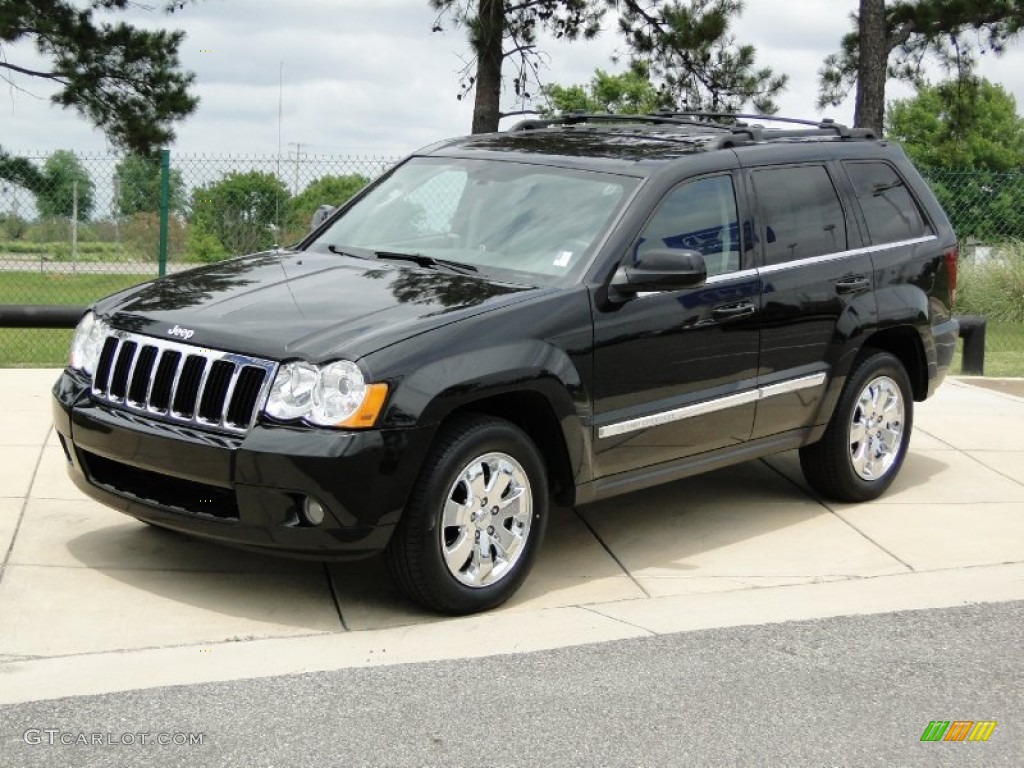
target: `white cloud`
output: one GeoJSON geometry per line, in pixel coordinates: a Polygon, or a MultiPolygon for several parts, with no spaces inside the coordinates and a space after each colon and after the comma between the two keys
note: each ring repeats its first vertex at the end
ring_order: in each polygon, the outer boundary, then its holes
{"type": "MultiPolygon", "coordinates": [[[[441,138],[469,131],[472,101],[457,102],[457,72],[467,54],[463,31],[430,32],[435,17],[426,0],[214,0],[200,0],[169,16],[150,11],[132,10],[130,21],[149,27],[183,28],[188,34],[181,51],[184,66],[196,73],[201,104],[196,114],[177,127],[176,153],[276,153],[278,149],[278,103],[283,95],[281,142],[286,155],[301,143],[305,154],[402,154],[441,138]],[[283,62],[283,90],[278,87],[283,62]]],[[[838,49],[856,0],[751,0],[735,31],[739,40],[756,45],[758,62],[790,75],[790,86],[780,102],[783,114],[816,117],[817,72],[825,55],[838,49]]],[[[42,99],[7,88],[0,92],[9,103],[0,105],[0,135],[6,148],[17,151],[44,151],[59,148],[104,149],[104,137],[73,112],[51,106],[46,87],[24,77],[16,82],[42,99]]],[[[621,45],[611,30],[595,41],[569,43],[543,42],[550,63],[544,74],[549,80],[566,83],[587,81],[596,67],[615,70],[611,57],[621,45]]],[[[1024,46],[1019,45],[1002,58],[985,57],[981,72],[1010,89],[1024,110],[1024,46]]],[[[10,61],[40,63],[30,45],[5,46],[4,54],[10,61]]],[[[825,113],[842,121],[852,120],[852,102],[825,113]]],[[[889,97],[906,96],[907,88],[890,85],[889,97]]]]}

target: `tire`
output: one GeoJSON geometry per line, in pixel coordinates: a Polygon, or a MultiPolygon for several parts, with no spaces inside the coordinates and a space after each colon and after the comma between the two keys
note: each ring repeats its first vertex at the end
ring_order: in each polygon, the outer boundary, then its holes
{"type": "Polygon", "coordinates": [[[860,502],[877,498],[889,487],[898,473],[905,458],[913,424],[913,398],[908,375],[898,358],[881,350],[865,349],[854,365],[821,441],[799,449],[801,468],[808,483],[823,496],[839,501],[860,502]]]}
{"type": "Polygon", "coordinates": [[[474,613],[498,606],[514,594],[529,573],[545,532],[548,516],[548,484],[543,460],[534,444],[524,432],[510,422],[490,416],[464,416],[443,427],[428,454],[408,504],[387,548],[389,570],[398,587],[412,600],[432,610],[455,615],[474,613]]]}

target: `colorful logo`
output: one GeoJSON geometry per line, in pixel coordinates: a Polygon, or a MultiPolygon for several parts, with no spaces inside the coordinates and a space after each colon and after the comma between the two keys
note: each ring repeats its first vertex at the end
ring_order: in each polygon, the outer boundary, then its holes
{"type": "Polygon", "coordinates": [[[935,742],[940,741],[954,742],[973,741],[987,741],[997,725],[997,721],[930,721],[919,741],[935,742]]]}

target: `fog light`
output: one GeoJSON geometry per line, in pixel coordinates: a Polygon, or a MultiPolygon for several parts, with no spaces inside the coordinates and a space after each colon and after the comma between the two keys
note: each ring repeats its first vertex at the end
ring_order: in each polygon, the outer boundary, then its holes
{"type": "Polygon", "coordinates": [[[313,498],[307,497],[304,502],[303,507],[303,517],[305,522],[310,525],[319,525],[325,520],[325,511],[323,506],[320,502],[313,498]]]}

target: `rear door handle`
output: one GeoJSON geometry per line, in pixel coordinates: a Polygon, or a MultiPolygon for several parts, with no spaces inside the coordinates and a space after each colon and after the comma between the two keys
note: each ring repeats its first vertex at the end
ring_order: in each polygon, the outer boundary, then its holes
{"type": "Polygon", "coordinates": [[[865,275],[854,275],[842,279],[836,282],[835,286],[837,293],[842,294],[859,293],[870,289],[870,280],[865,275]]]}
{"type": "Polygon", "coordinates": [[[752,302],[746,301],[732,303],[718,306],[712,310],[712,314],[715,319],[721,320],[734,319],[747,316],[752,315],[756,312],[756,307],[752,302]]]}

